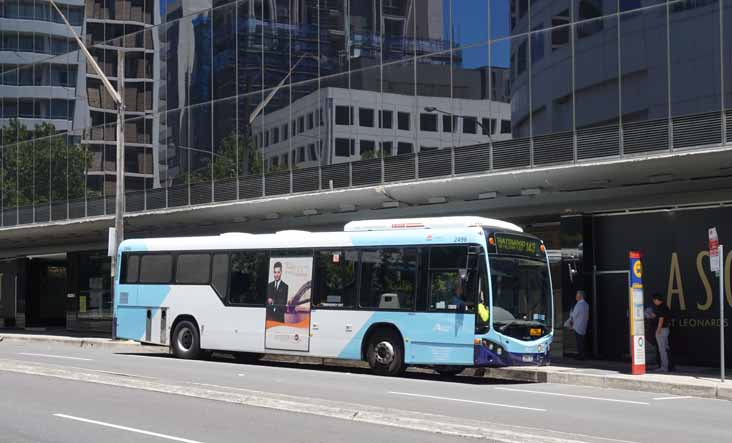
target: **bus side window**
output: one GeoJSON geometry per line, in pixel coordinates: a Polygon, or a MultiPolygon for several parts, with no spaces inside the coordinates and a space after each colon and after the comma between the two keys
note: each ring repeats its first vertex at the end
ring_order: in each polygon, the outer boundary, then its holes
{"type": "Polygon", "coordinates": [[[329,307],[352,308],[355,302],[357,289],[358,252],[351,250],[344,251],[340,250],[333,250],[329,251],[316,251],[316,257],[315,288],[313,300],[316,307],[329,307]]]}
{"type": "Polygon", "coordinates": [[[140,256],[134,255],[125,254],[123,257],[122,264],[121,276],[120,281],[124,284],[137,283],[138,280],[140,256]]]}
{"type": "Polygon", "coordinates": [[[416,284],[417,256],[417,250],[412,248],[402,249],[398,248],[364,249],[361,256],[361,277],[360,300],[359,304],[362,308],[385,309],[404,309],[413,310],[416,284]]]}
{"type": "Polygon", "coordinates": [[[265,301],[267,277],[268,277],[268,265],[267,254],[262,251],[245,251],[231,254],[231,262],[229,284],[229,302],[234,305],[250,305],[263,306],[265,301]]]}
{"type": "Polygon", "coordinates": [[[167,284],[171,282],[173,267],[173,257],[169,254],[147,254],[142,256],[140,264],[139,283],[161,284],[167,284]]]}
{"type": "Polygon", "coordinates": [[[228,254],[215,254],[213,257],[212,274],[211,283],[221,300],[225,302],[227,296],[228,284],[228,270],[229,258],[228,254]]]}
{"type": "Polygon", "coordinates": [[[434,246],[430,248],[428,271],[429,299],[429,309],[441,311],[456,311],[461,312],[470,311],[474,308],[474,304],[467,294],[467,281],[462,277],[470,277],[468,270],[468,248],[464,246],[434,246]]]}
{"type": "Polygon", "coordinates": [[[211,256],[207,253],[198,253],[194,254],[179,254],[176,261],[176,268],[175,281],[179,284],[209,284],[210,278],[210,267],[211,256]]]}
{"type": "Polygon", "coordinates": [[[429,260],[429,252],[430,248],[423,248],[419,250],[418,265],[418,280],[416,302],[416,312],[423,312],[427,311],[429,288],[429,272],[428,268],[429,260]]]}

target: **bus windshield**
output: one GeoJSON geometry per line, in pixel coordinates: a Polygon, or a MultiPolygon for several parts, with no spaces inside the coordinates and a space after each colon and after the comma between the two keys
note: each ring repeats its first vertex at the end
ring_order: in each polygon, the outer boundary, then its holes
{"type": "Polygon", "coordinates": [[[491,255],[489,259],[490,265],[493,305],[493,313],[492,318],[495,329],[500,332],[523,339],[537,338],[550,332],[552,327],[550,278],[546,261],[513,256],[491,255]],[[536,328],[541,328],[541,333],[536,333],[536,328]]]}

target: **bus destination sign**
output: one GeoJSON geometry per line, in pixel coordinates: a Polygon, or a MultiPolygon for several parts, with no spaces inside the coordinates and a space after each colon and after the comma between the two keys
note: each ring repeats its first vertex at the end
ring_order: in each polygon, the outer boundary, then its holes
{"type": "Polygon", "coordinates": [[[500,233],[495,234],[496,244],[496,249],[498,253],[503,254],[517,255],[543,258],[543,254],[541,250],[541,241],[533,238],[500,233]]]}

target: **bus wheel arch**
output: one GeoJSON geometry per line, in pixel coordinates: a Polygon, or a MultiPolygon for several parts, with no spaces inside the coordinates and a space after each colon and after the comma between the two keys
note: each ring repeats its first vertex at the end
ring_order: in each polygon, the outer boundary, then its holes
{"type": "Polygon", "coordinates": [[[197,359],[203,354],[200,345],[200,328],[197,322],[193,316],[184,314],[176,317],[171,327],[170,340],[170,346],[175,356],[179,358],[188,359],[197,359]]]}
{"type": "Polygon", "coordinates": [[[370,326],[366,333],[362,342],[362,358],[368,362],[370,366],[377,374],[391,376],[396,376],[401,374],[406,369],[405,358],[405,345],[403,337],[399,329],[394,325],[390,323],[377,323],[370,326]]]}

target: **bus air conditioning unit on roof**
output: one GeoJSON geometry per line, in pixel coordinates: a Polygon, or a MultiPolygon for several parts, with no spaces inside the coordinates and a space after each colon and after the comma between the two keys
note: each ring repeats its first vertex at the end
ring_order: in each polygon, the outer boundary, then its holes
{"type": "Polygon", "coordinates": [[[355,221],[347,223],[344,228],[345,232],[388,231],[395,230],[418,229],[441,229],[475,227],[490,227],[499,229],[520,232],[524,232],[521,228],[515,224],[493,219],[481,217],[466,216],[464,217],[445,217],[423,218],[393,219],[373,220],[355,221]]]}

